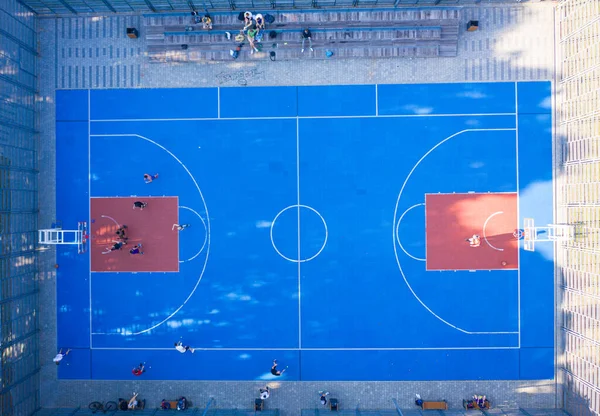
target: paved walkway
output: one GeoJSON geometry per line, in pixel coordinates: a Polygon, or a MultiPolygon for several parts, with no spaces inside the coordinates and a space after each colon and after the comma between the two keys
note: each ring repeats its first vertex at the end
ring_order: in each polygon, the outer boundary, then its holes
{"type": "MultiPolygon", "coordinates": [[[[127,26],[142,27],[140,16],[98,17],[40,20],[40,46],[41,50],[40,93],[41,156],[40,171],[40,224],[48,224],[55,219],[55,166],[54,97],[56,88],[195,87],[211,86],[308,85],[383,83],[414,83],[554,79],[554,28],[552,4],[541,3],[521,6],[464,7],[461,27],[466,27],[466,20],[479,19],[479,32],[460,32],[458,57],[427,59],[338,60],[299,62],[232,62],[228,64],[149,64],[144,56],[144,37],[133,40],[126,37],[124,31],[127,26]]],[[[474,382],[353,382],[335,383],[289,382],[276,386],[267,406],[280,408],[285,416],[299,415],[299,409],[318,406],[317,390],[326,389],[339,399],[343,408],[393,408],[391,398],[396,398],[402,408],[412,408],[415,392],[426,398],[448,400],[451,408],[460,408],[462,399],[476,393],[487,393],[497,407],[549,408],[561,403],[554,381],[524,382],[494,381],[474,382]]],[[[53,249],[41,254],[40,309],[42,377],[41,398],[43,407],[87,405],[91,400],[112,400],[138,391],[152,403],[179,395],[189,396],[201,407],[212,396],[218,407],[250,408],[261,384],[254,382],[225,382],[143,381],[127,382],[105,381],[56,381],[56,367],[50,359],[56,354],[56,300],[54,266],[56,259],[53,249]]]]}

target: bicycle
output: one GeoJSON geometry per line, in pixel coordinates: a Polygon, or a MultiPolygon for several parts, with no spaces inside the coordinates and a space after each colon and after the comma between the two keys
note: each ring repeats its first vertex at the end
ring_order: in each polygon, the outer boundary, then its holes
{"type": "Polygon", "coordinates": [[[104,404],[101,402],[95,401],[91,403],[90,403],[88,407],[92,412],[94,414],[99,411],[103,413],[105,413],[109,411],[117,411],[118,407],[117,403],[113,401],[108,401],[104,404]]]}

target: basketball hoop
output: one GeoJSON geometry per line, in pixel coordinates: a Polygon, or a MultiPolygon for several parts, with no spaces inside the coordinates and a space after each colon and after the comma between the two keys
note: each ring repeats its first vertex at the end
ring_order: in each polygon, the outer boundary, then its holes
{"type": "Polygon", "coordinates": [[[535,242],[545,242],[566,241],[573,240],[575,235],[575,229],[573,225],[565,224],[549,224],[545,226],[536,227],[533,218],[524,218],[523,222],[524,226],[523,230],[524,250],[529,251],[535,251],[535,242]]]}

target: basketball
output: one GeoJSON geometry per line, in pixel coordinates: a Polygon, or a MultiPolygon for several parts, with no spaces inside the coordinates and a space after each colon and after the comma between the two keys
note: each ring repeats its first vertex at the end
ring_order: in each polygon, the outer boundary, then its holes
{"type": "Polygon", "coordinates": [[[502,266],[506,266],[507,264],[507,262],[506,261],[502,261],[501,264],[502,266]]]}

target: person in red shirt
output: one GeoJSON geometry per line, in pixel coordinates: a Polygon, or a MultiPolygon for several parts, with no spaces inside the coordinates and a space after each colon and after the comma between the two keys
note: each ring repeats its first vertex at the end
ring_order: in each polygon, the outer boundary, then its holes
{"type": "Polygon", "coordinates": [[[140,363],[138,367],[132,369],[132,374],[136,376],[141,376],[145,371],[145,363],[140,363]]]}

